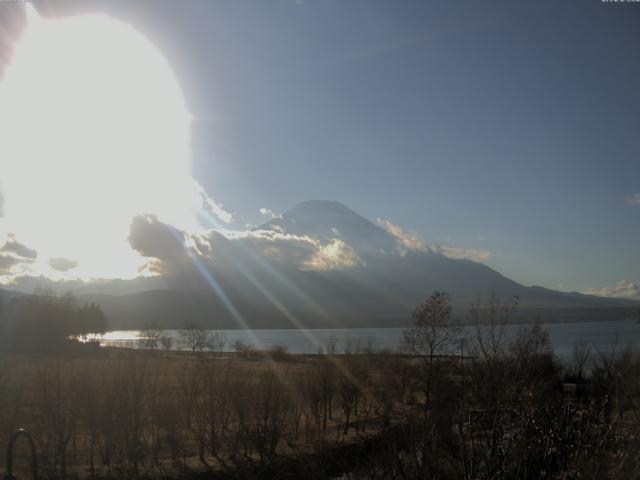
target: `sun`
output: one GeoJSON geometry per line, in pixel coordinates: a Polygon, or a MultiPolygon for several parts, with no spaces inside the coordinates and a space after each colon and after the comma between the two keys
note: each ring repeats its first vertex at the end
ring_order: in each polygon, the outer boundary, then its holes
{"type": "Polygon", "coordinates": [[[126,242],[132,216],[149,212],[178,227],[191,222],[192,214],[202,201],[198,185],[190,175],[190,118],[180,86],[166,59],[149,40],[130,26],[104,15],[88,15],[46,21],[31,13],[27,29],[15,47],[13,58],[0,85],[0,179],[4,201],[4,218],[0,220],[4,233],[15,233],[21,242],[36,248],[42,269],[50,257],[62,257],[79,261],[75,275],[86,277],[129,277],[137,274],[141,261],[126,242]]]}

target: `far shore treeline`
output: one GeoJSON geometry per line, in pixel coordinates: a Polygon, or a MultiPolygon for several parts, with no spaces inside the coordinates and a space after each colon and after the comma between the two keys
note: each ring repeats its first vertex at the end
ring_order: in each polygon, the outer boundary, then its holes
{"type": "Polygon", "coordinates": [[[59,296],[48,290],[39,290],[30,295],[14,298],[9,301],[0,302],[0,351],[18,353],[48,353],[82,347],[74,338],[93,334],[104,333],[107,329],[107,321],[102,309],[94,303],[80,304],[71,292],[59,296]]]}

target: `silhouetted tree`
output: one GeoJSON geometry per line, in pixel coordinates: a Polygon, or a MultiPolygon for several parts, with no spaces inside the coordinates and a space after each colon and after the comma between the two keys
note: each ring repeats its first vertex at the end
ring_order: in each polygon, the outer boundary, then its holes
{"type": "Polygon", "coordinates": [[[166,352],[170,351],[172,349],[174,341],[173,337],[172,337],[164,335],[160,337],[160,342],[162,349],[166,352]]]}
{"type": "Polygon", "coordinates": [[[210,347],[210,336],[208,332],[192,323],[188,323],[185,328],[179,332],[180,337],[180,341],[183,347],[195,352],[197,351],[201,352],[210,347]]]}
{"type": "Polygon", "coordinates": [[[438,356],[448,354],[452,347],[454,339],[452,331],[451,318],[451,301],[448,293],[434,292],[425,302],[417,306],[412,313],[413,324],[403,332],[404,340],[404,347],[407,352],[418,357],[421,361],[421,388],[425,402],[425,408],[428,408],[431,396],[435,365],[435,361],[438,356]]]}
{"type": "Polygon", "coordinates": [[[145,327],[138,335],[138,342],[141,348],[154,351],[158,348],[161,338],[161,332],[154,324],[149,323],[145,327]]]}
{"type": "Polygon", "coordinates": [[[220,356],[221,356],[223,351],[226,343],[226,339],[223,331],[216,331],[211,334],[208,343],[209,348],[210,348],[220,356]]]}

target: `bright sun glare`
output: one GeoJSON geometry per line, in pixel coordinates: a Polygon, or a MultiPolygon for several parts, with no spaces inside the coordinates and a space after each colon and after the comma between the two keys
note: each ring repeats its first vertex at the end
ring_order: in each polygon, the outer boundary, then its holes
{"type": "Polygon", "coordinates": [[[202,204],[201,188],[189,175],[189,117],[180,87],[167,62],[153,44],[130,26],[102,15],[81,16],[56,20],[44,20],[31,11],[28,26],[15,48],[13,58],[0,85],[0,163],[5,217],[0,224],[4,234],[16,233],[18,241],[38,250],[38,261],[44,267],[51,257],[63,257],[78,261],[79,265],[72,273],[82,277],[126,277],[135,275],[142,261],[127,243],[130,221],[138,213],[152,213],[175,225],[190,229],[193,214],[202,204]]]}

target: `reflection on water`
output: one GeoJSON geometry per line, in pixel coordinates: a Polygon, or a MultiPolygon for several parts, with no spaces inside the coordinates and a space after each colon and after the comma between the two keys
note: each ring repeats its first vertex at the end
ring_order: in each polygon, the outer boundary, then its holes
{"type": "MultiPolygon", "coordinates": [[[[310,354],[318,352],[319,347],[326,348],[327,345],[334,344],[336,353],[342,353],[348,343],[358,342],[363,346],[369,342],[377,349],[395,349],[401,344],[403,328],[361,328],[359,329],[312,329],[308,330],[288,329],[249,330],[223,330],[226,339],[225,350],[231,352],[233,343],[237,341],[253,345],[258,349],[268,349],[278,345],[284,346],[292,353],[310,354]]],[[[580,343],[588,344],[599,350],[619,349],[640,344],[640,325],[633,320],[544,324],[548,331],[553,349],[558,357],[567,359],[571,357],[574,345],[580,343]]],[[[101,344],[107,346],[117,346],[137,348],[139,331],[111,331],[100,337],[101,344]]],[[[179,348],[179,330],[165,330],[162,335],[174,337],[174,345],[179,348]]],[[[514,325],[507,328],[510,335],[527,325],[514,325]]],[[[461,338],[470,336],[470,331],[467,326],[458,332],[461,338]]]]}

